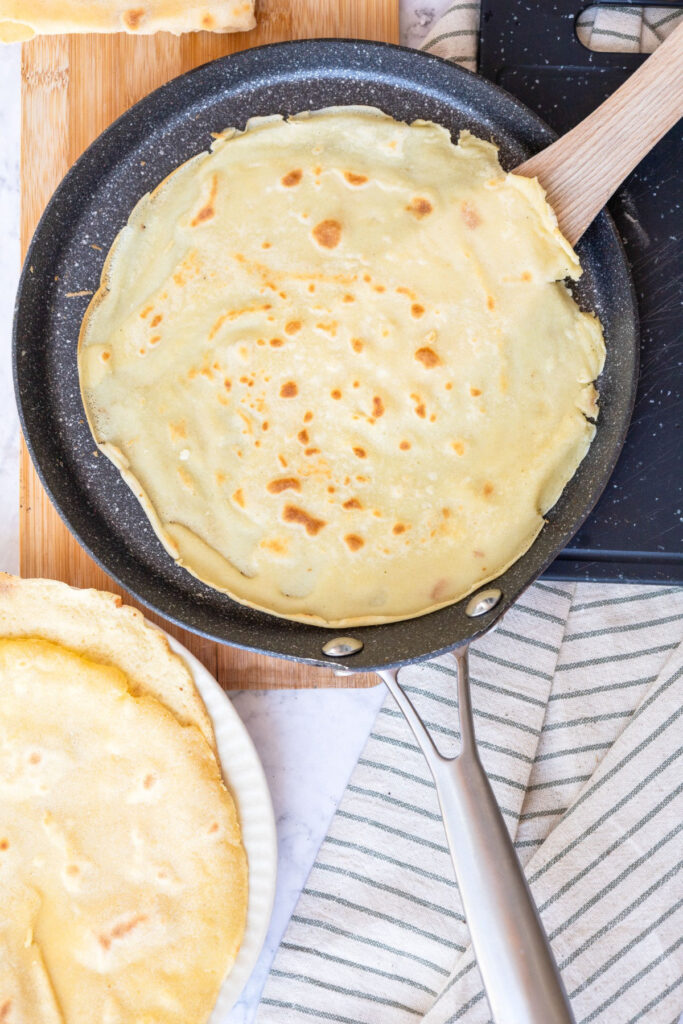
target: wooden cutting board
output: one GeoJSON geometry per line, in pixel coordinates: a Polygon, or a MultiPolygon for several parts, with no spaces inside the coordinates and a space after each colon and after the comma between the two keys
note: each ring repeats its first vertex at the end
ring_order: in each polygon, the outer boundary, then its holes
{"type": "MultiPolygon", "coordinates": [[[[209,60],[250,47],[289,39],[339,36],[398,42],[398,0],[259,0],[257,28],[250,33],[226,34],[194,33],[177,38],[164,32],[151,37],[88,35],[38,38],[22,47],[21,248],[24,254],[39,218],[54,189],[79,155],[115,118],[150,91],[178,75],[209,60]]],[[[67,530],[43,490],[22,441],[20,508],[20,564],[23,577],[51,577],[79,587],[93,587],[117,591],[130,603],[136,603],[93,563],[67,530]]],[[[378,682],[375,676],[358,675],[335,678],[330,670],[310,668],[288,661],[254,655],[198,638],[159,619],[155,619],[195,653],[227,689],[370,685],[378,682]]]]}

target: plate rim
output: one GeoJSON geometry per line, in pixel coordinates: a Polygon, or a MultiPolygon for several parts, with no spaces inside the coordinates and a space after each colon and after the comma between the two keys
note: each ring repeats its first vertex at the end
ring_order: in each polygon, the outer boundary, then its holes
{"type": "Polygon", "coordinates": [[[233,967],[223,981],[207,1024],[226,1024],[228,1014],[238,1001],[257,964],[265,943],[271,921],[276,890],[278,854],[276,824],[271,795],[262,762],[250,735],[227,694],[207,668],[178,639],[145,617],[146,624],[164,635],[174,654],[181,658],[191,675],[209,716],[216,735],[217,757],[223,778],[236,803],[249,870],[247,918],[244,935],[233,967]],[[237,754],[241,762],[234,772],[229,769],[237,754]]]}

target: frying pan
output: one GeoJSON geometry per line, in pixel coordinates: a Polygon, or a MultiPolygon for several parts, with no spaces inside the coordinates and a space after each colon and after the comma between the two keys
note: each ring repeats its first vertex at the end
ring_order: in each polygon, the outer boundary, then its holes
{"type": "Polygon", "coordinates": [[[496,86],[438,58],[387,44],[338,40],[314,40],[271,45],[223,58],[185,74],[146,97],[106,130],[79,159],[54,194],[35,232],[21,278],[15,314],[14,368],[17,399],[24,435],[37,472],[62,518],[89,554],[128,591],[164,617],[209,638],[262,653],[328,666],[332,656],[339,671],[376,670],[383,676],[407,717],[434,774],[467,918],[495,1021],[543,1024],[573,1020],[559,975],[495,800],[476,753],[467,682],[466,645],[492,627],[528,585],[542,573],[578,529],[603,491],[622,447],[634,401],[638,362],[637,308],[625,255],[609,215],[602,212],[576,247],[585,273],[574,290],[580,305],[597,313],[604,327],[608,355],[600,382],[600,421],[594,442],[530,550],[484,592],[414,620],[355,629],[351,637],[339,638],[322,628],[291,622],[239,605],[172,563],[132,493],[108,459],[96,457],[80,398],[76,357],[78,332],[89,299],[72,293],[96,291],[106,253],[138,199],[184,161],[210,145],[212,132],[231,126],[243,127],[249,117],[347,104],[373,104],[400,120],[429,119],[448,127],[455,139],[463,127],[498,144],[502,166],[512,168],[554,140],[553,132],[527,108],[496,86]],[[462,751],[454,761],[442,759],[396,679],[399,666],[456,650],[462,751]]]}

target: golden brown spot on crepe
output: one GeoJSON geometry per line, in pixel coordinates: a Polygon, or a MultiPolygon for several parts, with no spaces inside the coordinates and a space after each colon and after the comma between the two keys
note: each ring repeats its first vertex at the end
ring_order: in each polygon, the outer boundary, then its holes
{"type": "Polygon", "coordinates": [[[301,182],[303,173],[301,169],[294,169],[282,177],[281,184],[286,187],[293,187],[297,185],[301,182]]]}
{"type": "Polygon", "coordinates": [[[364,546],[364,540],[359,536],[355,534],[350,534],[345,536],[345,541],[351,551],[355,551],[359,549],[364,546]]]}
{"type": "Polygon", "coordinates": [[[283,512],[283,519],[288,522],[295,523],[302,525],[310,536],[315,536],[326,524],[324,521],[313,516],[304,510],[294,505],[286,505],[283,512]]]}
{"type": "Polygon", "coordinates": [[[521,276],[521,280],[526,282],[530,282],[532,280],[532,276],[530,272],[528,271],[524,271],[521,276]]]}
{"type": "Polygon", "coordinates": [[[288,464],[288,463],[285,457],[281,454],[278,454],[278,459],[283,468],[287,468],[288,464]]]}
{"type": "Polygon", "coordinates": [[[212,15],[207,13],[203,16],[202,21],[202,26],[208,30],[214,28],[215,24],[215,20],[212,15]]]}
{"type": "Polygon", "coordinates": [[[309,410],[305,413],[304,418],[304,422],[308,423],[309,422],[313,419],[313,412],[309,410]]]}
{"type": "Polygon", "coordinates": [[[33,765],[39,764],[42,759],[40,754],[34,751],[28,758],[29,763],[33,765]]]}
{"type": "Polygon", "coordinates": [[[394,525],[392,532],[397,535],[403,534],[406,530],[406,525],[399,522],[394,525]]]}
{"type": "MultiPolygon", "coordinates": [[[[71,864],[66,867],[66,874],[73,877],[79,875],[79,870],[78,866],[74,864],[71,864]]],[[[3,1019],[0,1017],[0,1021],[3,1019]]]]}
{"type": "Polygon", "coordinates": [[[493,493],[494,489],[493,485],[489,482],[485,483],[483,488],[483,492],[485,496],[489,496],[493,493]]]}
{"type": "Polygon", "coordinates": [[[233,493],[232,498],[240,507],[245,508],[245,501],[242,489],[240,488],[233,493]]]}
{"type": "Polygon", "coordinates": [[[106,362],[110,359],[111,355],[112,354],[108,351],[103,351],[101,354],[101,359],[106,362]]]}
{"type": "Polygon", "coordinates": [[[133,31],[138,29],[145,13],[144,9],[129,9],[123,13],[123,19],[126,26],[133,31]]]}
{"type": "Polygon", "coordinates": [[[205,204],[198,212],[191,222],[191,226],[195,227],[204,222],[212,218],[215,214],[214,203],[217,191],[218,182],[217,175],[213,174],[209,199],[205,204]]]}
{"type": "Polygon", "coordinates": [[[344,173],[344,176],[350,185],[359,186],[366,183],[368,179],[366,175],[359,174],[352,172],[348,171],[344,173]]]}
{"type": "Polygon", "coordinates": [[[445,597],[448,590],[448,580],[441,578],[435,585],[432,590],[430,595],[434,601],[438,601],[445,597]]]}
{"type": "Polygon", "coordinates": [[[465,450],[463,442],[459,441],[452,442],[452,446],[458,455],[462,456],[465,450]]]}
{"type": "Polygon", "coordinates": [[[316,287],[315,284],[311,283],[308,286],[308,291],[312,293],[315,292],[316,287]]]}
{"type": "Polygon", "coordinates": [[[405,440],[400,442],[399,447],[401,450],[405,451],[409,450],[411,446],[410,442],[409,442],[405,440]]]}
{"type": "Polygon", "coordinates": [[[408,212],[414,215],[417,219],[421,219],[432,212],[433,207],[430,201],[423,197],[414,197],[406,208],[408,212]]]}
{"type": "Polygon", "coordinates": [[[453,386],[452,382],[451,381],[447,381],[444,386],[445,388],[445,390],[451,390],[453,386]]]}
{"type": "Polygon", "coordinates": [[[363,280],[367,283],[368,283],[372,280],[370,275],[366,273],[366,274],[363,275],[363,280]]]}
{"type": "Polygon", "coordinates": [[[381,397],[379,396],[373,396],[373,415],[377,418],[381,417],[385,411],[385,407],[381,397]]]}
{"type": "Polygon", "coordinates": [[[172,442],[181,439],[186,439],[187,436],[185,420],[181,420],[176,423],[169,423],[168,427],[172,442]]]}
{"type": "Polygon", "coordinates": [[[143,785],[145,789],[150,789],[154,785],[156,780],[154,775],[150,773],[146,775],[143,781],[143,785]]]}
{"type": "Polygon", "coordinates": [[[295,397],[298,393],[298,388],[297,384],[293,381],[289,381],[282,385],[280,392],[280,396],[284,398],[291,398],[295,397]]]}
{"type": "Polygon", "coordinates": [[[140,314],[141,319],[142,318],[146,318],[153,309],[153,306],[150,305],[145,308],[140,314]]]}
{"type": "Polygon", "coordinates": [[[276,338],[271,338],[269,343],[271,347],[281,347],[284,343],[282,339],[275,337],[276,338]]]}
{"type": "Polygon", "coordinates": [[[222,472],[219,471],[215,473],[215,479],[218,486],[222,486],[226,480],[226,475],[222,472]]]}
{"type": "Polygon", "coordinates": [[[326,332],[332,336],[336,336],[337,328],[337,324],[336,320],[331,322],[319,322],[315,324],[316,328],[326,332]]]}
{"type": "Polygon", "coordinates": [[[415,352],[415,359],[422,363],[425,368],[433,368],[441,363],[439,356],[429,347],[422,347],[415,352]]]}
{"type": "Polygon", "coordinates": [[[373,286],[374,290],[379,293],[382,293],[386,291],[386,287],[380,284],[378,284],[373,286]]]}
{"type": "Polygon", "coordinates": [[[113,927],[110,932],[99,936],[99,942],[105,950],[109,949],[113,939],[123,938],[133,930],[141,923],[147,920],[146,915],[138,914],[126,922],[122,922],[113,927]]]}
{"type": "Polygon", "coordinates": [[[271,247],[271,243],[265,240],[262,244],[262,249],[266,250],[270,248],[271,247]]]}
{"type": "Polygon", "coordinates": [[[348,303],[354,302],[355,300],[354,296],[348,293],[343,296],[343,302],[348,303]]]}
{"type": "Polygon", "coordinates": [[[9,842],[7,839],[4,839],[0,840],[0,851],[4,851],[8,849],[9,847],[9,842]]]}
{"type": "Polygon", "coordinates": [[[298,440],[303,444],[308,444],[310,439],[309,435],[307,430],[303,429],[297,435],[298,440]]]}
{"type": "Polygon", "coordinates": [[[466,226],[471,229],[477,228],[481,223],[481,218],[473,204],[468,201],[464,201],[461,205],[461,216],[466,226]]]}
{"type": "Polygon", "coordinates": [[[153,319],[151,322],[150,326],[152,327],[156,327],[161,322],[163,318],[163,314],[157,314],[153,319]]]}
{"type": "Polygon", "coordinates": [[[5,1021],[9,1019],[9,1013],[12,1007],[12,999],[7,999],[0,1008],[0,1021],[5,1021]]]}
{"type": "Polygon", "coordinates": [[[181,482],[191,493],[195,493],[194,479],[191,475],[183,466],[178,468],[177,472],[181,482]]]}
{"type": "Polygon", "coordinates": [[[477,549],[473,550],[473,555],[478,558],[482,558],[485,557],[485,553],[481,551],[477,549]]]}
{"type": "Polygon", "coordinates": [[[411,306],[411,312],[412,316],[416,318],[420,318],[424,314],[425,310],[421,304],[417,303],[413,303],[411,306]]]}
{"type": "Polygon", "coordinates": [[[307,456],[311,456],[315,454],[319,454],[320,450],[320,449],[313,447],[312,447],[305,449],[305,450],[304,454],[307,456]]]}
{"type": "Polygon", "coordinates": [[[267,490],[271,493],[276,494],[288,489],[292,489],[297,491],[301,491],[301,482],[295,477],[287,477],[272,480],[267,486],[267,490]]]}
{"type": "Polygon", "coordinates": [[[358,498],[351,498],[344,502],[342,507],[348,510],[357,509],[361,509],[362,505],[358,498]]]}
{"type": "Polygon", "coordinates": [[[360,382],[357,380],[356,379],[353,383],[353,387],[356,388],[357,388],[360,386],[360,382]]]}
{"type": "Polygon", "coordinates": [[[153,346],[157,344],[161,340],[161,336],[160,335],[156,335],[149,339],[149,344],[153,346]]]}
{"type": "Polygon", "coordinates": [[[443,508],[442,511],[442,516],[445,518],[450,518],[451,514],[451,512],[449,508],[443,508]]]}
{"type": "Polygon", "coordinates": [[[341,399],[342,395],[341,391],[338,389],[334,389],[331,393],[331,397],[336,400],[337,400],[341,399]]]}
{"type": "Polygon", "coordinates": [[[260,546],[265,549],[270,550],[277,554],[285,554],[288,549],[286,542],[278,538],[268,538],[261,541],[260,546]]]}
{"type": "Polygon", "coordinates": [[[230,380],[231,379],[225,378],[223,383],[226,390],[231,390],[232,384],[230,380]]]}
{"type": "Polygon", "coordinates": [[[423,402],[419,402],[415,407],[415,412],[417,416],[421,418],[425,418],[426,414],[425,404],[423,402]]]}
{"type": "Polygon", "coordinates": [[[365,458],[367,455],[365,449],[359,446],[355,446],[353,449],[354,454],[359,458],[365,458]]]}
{"type": "Polygon", "coordinates": [[[479,388],[474,387],[470,387],[470,393],[472,397],[476,397],[480,396],[482,392],[479,388]]]}
{"type": "Polygon", "coordinates": [[[357,338],[353,338],[351,341],[351,346],[353,350],[359,353],[363,350],[363,341],[357,338]]]}
{"type": "Polygon", "coordinates": [[[284,329],[287,334],[291,335],[295,334],[300,330],[302,325],[300,320],[292,320],[287,323],[284,329]]]}
{"type": "Polygon", "coordinates": [[[262,426],[262,431],[266,431],[269,429],[269,425],[268,421],[263,421],[262,426]]]}
{"type": "Polygon", "coordinates": [[[339,243],[341,239],[341,225],[338,221],[331,219],[327,219],[320,222],[313,230],[313,234],[318,244],[322,247],[330,249],[335,248],[339,243]]]}
{"type": "Polygon", "coordinates": [[[496,304],[495,300],[492,296],[488,296],[487,299],[487,306],[489,310],[493,310],[494,309],[496,304]]]}

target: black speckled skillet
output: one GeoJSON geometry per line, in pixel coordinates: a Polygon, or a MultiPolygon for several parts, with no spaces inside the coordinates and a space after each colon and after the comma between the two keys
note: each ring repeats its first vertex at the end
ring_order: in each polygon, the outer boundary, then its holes
{"type": "MultiPolygon", "coordinates": [[[[322,651],[330,631],[286,621],[243,607],[176,566],[161,545],[131,491],[108,459],[96,456],[79,395],[76,355],[79,327],[89,299],[71,294],[96,290],[106,252],[138,199],[181,163],[211,144],[211,133],[229,126],[243,127],[249,117],[277,112],[285,114],[339,104],[374,104],[400,120],[430,119],[447,127],[455,138],[463,127],[500,145],[502,165],[512,168],[554,140],[550,129],[518,101],[487,81],[438,58],[388,44],[332,40],[316,40],[271,45],[222,58],[175,79],[134,106],[100,136],[81,157],[58,188],[40,221],[27,255],[16,305],[14,363],[18,407],[28,448],[42,482],[64,521],[93,558],[126,589],[161,615],[207,637],[263,653],[330,665],[322,651]]],[[[637,310],[624,251],[608,214],[600,214],[577,248],[585,271],[577,291],[582,305],[598,314],[605,328],[607,360],[600,382],[601,410],[597,437],[532,548],[495,582],[503,596],[494,609],[474,619],[466,614],[467,600],[414,620],[353,630],[363,649],[337,663],[348,668],[369,670],[424,659],[461,645],[486,631],[568,543],[602,493],[620,452],[630,417],[637,378],[638,338],[637,310]]]]}

